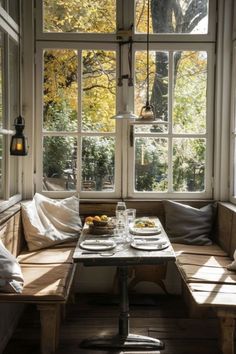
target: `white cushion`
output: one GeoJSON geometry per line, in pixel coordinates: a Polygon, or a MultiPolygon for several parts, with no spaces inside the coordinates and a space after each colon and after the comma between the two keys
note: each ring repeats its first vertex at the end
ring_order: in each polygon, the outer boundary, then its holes
{"type": "Polygon", "coordinates": [[[236,271],[236,249],[234,252],[234,259],[232,263],[227,266],[227,269],[232,271],[236,271]]]}
{"type": "Polygon", "coordinates": [[[79,199],[74,196],[63,200],[57,200],[51,199],[40,194],[36,193],[32,201],[22,204],[22,217],[25,237],[29,250],[31,251],[47,247],[73,239],[78,238],[81,231],[81,220],[79,214],[79,199]]]}
{"type": "Polygon", "coordinates": [[[165,227],[166,231],[171,242],[176,243],[188,244],[195,245],[208,245],[212,244],[211,238],[211,234],[215,212],[215,204],[210,204],[199,209],[186,205],[172,201],[167,200],[163,201],[164,205],[165,213],[165,221],[166,219],[165,227]]]}
{"type": "Polygon", "coordinates": [[[14,256],[7,250],[1,240],[0,241],[0,292],[2,292],[21,293],[23,289],[24,281],[20,266],[18,262],[14,256]]]}

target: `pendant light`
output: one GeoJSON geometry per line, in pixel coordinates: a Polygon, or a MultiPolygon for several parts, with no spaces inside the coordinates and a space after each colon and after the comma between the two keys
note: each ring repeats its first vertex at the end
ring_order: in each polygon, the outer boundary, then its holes
{"type": "Polygon", "coordinates": [[[155,118],[154,112],[154,108],[152,104],[150,104],[149,97],[149,36],[150,16],[150,0],[148,0],[147,17],[147,48],[146,52],[147,56],[147,92],[146,103],[141,109],[140,115],[138,119],[138,120],[149,121],[153,121],[155,118]]]}
{"type": "Polygon", "coordinates": [[[14,120],[14,124],[16,133],[12,136],[11,140],[10,149],[10,155],[17,156],[26,156],[28,152],[27,139],[24,135],[23,131],[25,126],[25,121],[21,114],[21,106],[22,102],[21,91],[21,82],[22,78],[21,71],[21,38],[19,38],[19,59],[18,57],[19,65],[19,116],[14,120]]]}

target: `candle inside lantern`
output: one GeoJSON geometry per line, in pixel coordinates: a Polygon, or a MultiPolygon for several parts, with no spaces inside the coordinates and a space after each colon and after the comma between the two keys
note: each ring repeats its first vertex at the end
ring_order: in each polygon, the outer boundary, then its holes
{"type": "Polygon", "coordinates": [[[21,149],[22,151],[23,145],[22,147],[22,143],[18,142],[16,145],[16,150],[20,151],[21,149]]]}

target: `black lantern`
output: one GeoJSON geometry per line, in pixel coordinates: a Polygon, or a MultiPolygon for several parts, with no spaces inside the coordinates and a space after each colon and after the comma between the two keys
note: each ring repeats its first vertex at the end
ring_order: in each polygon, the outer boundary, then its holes
{"type": "Polygon", "coordinates": [[[23,131],[25,126],[25,122],[24,118],[20,115],[15,119],[14,124],[16,132],[16,134],[12,136],[11,141],[10,150],[10,154],[16,156],[26,156],[28,151],[27,150],[27,138],[24,136],[23,131]]]}

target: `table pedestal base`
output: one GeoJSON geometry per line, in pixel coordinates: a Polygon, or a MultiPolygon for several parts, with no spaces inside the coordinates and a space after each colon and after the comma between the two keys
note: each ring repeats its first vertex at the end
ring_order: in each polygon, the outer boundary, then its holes
{"type": "Polygon", "coordinates": [[[86,348],[102,348],[106,349],[106,348],[129,349],[145,350],[146,349],[164,349],[164,343],[158,339],[147,336],[133,334],[128,334],[127,338],[119,335],[113,336],[103,336],[90,338],[85,340],[81,343],[81,347],[86,348]]]}

